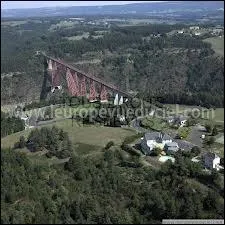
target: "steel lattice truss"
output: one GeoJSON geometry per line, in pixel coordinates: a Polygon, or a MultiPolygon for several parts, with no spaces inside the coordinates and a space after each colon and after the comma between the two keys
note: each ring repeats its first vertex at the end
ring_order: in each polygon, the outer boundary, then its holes
{"type": "Polygon", "coordinates": [[[74,78],[70,70],[71,69],[67,69],[66,74],[66,78],[68,86],[69,91],[72,96],[79,96],[79,91],[77,79],[77,75],[74,76],[74,78]]]}
{"type": "Polygon", "coordinates": [[[107,98],[109,91],[117,93],[121,93],[120,94],[128,97],[132,97],[129,93],[119,90],[118,88],[111,84],[107,83],[102,80],[91,75],[89,75],[69,65],[58,59],[55,59],[51,57],[47,56],[43,53],[42,53],[47,59],[49,75],[51,76],[52,84],[52,89],[61,85],[61,81],[60,74],[63,71],[67,72],[66,73],[66,79],[69,92],[72,96],[87,96],[87,86],[89,82],[89,88],[90,86],[89,93],[89,100],[92,101],[96,100],[98,94],[96,90],[96,85],[100,86],[100,97],[101,101],[107,101],[107,98]]]}

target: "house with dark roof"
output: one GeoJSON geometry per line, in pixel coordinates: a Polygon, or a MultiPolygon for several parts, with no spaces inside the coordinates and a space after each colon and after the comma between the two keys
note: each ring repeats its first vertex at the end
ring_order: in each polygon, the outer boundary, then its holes
{"type": "Polygon", "coordinates": [[[214,169],[219,170],[220,168],[220,157],[214,153],[210,152],[207,152],[207,153],[203,155],[203,160],[204,166],[208,169],[214,169]]]}
{"type": "Polygon", "coordinates": [[[149,133],[145,133],[145,134],[141,142],[141,145],[142,151],[145,155],[149,155],[154,148],[159,148],[163,149],[165,145],[166,144],[172,142],[172,138],[168,135],[164,133],[160,132],[153,132],[149,133]]]}
{"type": "Polygon", "coordinates": [[[170,154],[168,155],[176,153],[179,149],[178,143],[174,142],[169,142],[167,143],[166,143],[164,147],[164,152],[165,150],[166,154],[170,154]]]}

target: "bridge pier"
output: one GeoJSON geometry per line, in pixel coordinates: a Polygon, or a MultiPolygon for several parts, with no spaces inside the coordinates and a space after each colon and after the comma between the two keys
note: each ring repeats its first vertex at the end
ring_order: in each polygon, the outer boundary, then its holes
{"type": "Polygon", "coordinates": [[[96,96],[97,98],[97,94],[95,88],[95,82],[92,80],[90,80],[90,85],[89,100],[91,102],[96,102],[97,101],[96,96]]]}
{"type": "Polygon", "coordinates": [[[102,103],[107,103],[108,101],[107,94],[108,94],[105,86],[103,85],[101,85],[100,101],[102,103]]]}

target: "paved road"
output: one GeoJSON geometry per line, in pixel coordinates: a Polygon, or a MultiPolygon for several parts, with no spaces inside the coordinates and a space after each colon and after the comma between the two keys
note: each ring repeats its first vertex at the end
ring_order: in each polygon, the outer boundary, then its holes
{"type": "Polygon", "coordinates": [[[197,146],[201,147],[203,146],[203,142],[202,137],[201,139],[202,134],[206,134],[206,131],[204,127],[198,124],[196,126],[192,127],[192,129],[188,137],[187,138],[189,141],[195,145],[197,145],[197,146]]]}

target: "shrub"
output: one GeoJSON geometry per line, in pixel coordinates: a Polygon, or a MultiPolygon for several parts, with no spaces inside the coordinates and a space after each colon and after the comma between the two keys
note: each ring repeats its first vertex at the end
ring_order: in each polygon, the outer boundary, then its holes
{"type": "Polygon", "coordinates": [[[215,126],[212,130],[212,135],[215,136],[218,134],[218,131],[216,127],[215,126]]]}
{"type": "Polygon", "coordinates": [[[161,149],[156,147],[157,148],[154,148],[151,152],[152,157],[153,156],[157,156],[163,151],[161,149]]]}
{"type": "Polygon", "coordinates": [[[141,153],[137,151],[130,146],[126,144],[122,144],[121,147],[123,150],[131,154],[132,155],[140,156],[141,154],[141,153]]]}
{"type": "Polygon", "coordinates": [[[206,140],[206,144],[209,145],[213,144],[215,142],[215,138],[213,137],[211,137],[206,140]]]}
{"type": "Polygon", "coordinates": [[[200,154],[201,153],[201,149],[197,146],[195,146],[191,149],[191,153],[196,156],[200,154]]]}
{"type": "Polygon", "coordinates": [[[48,158],[52,158],[53,155],[52,152],[48,151],[50,152],[48,152],[44,155],[48,158]]]}
{"type": "Polygon", "coordinates": [[[143,134],[141,133],[127,137],[124,139],[123,144],[129,144],[136,140],[137,139],[143,137],[143,134]]]}
{"type": "Polygon", "coordinates": [[[24,136],[20,136],[19,144],[20,148],[24,148],[26,145],[25,137],[24,136]]]}
{"type": "Polygon", "coordinates": [[[224,158],[221,158],[220,161],[220,165],[224,166],[224,158]]]}
{"type": "Polygon", "coordinates": [[[186,138],[188,136],[189,132],[189,128],[185,127],[181,127],[183,128],[179,128],[178,133],[181,138],[186,138]]]}
{"type": "Polygon", "coordinates": [[[111,141],[107,143],[105,147],[106,150],[110,148],[112,146],[114,146],[114,142],[112,141],[111,141]]]}
{"type": "Polygon", "coordinates": [[[206,126],[205,127],[207,132],[211,133],[212,129],[212,125],[208,123],[204,125],[206,126]]]}
{"type": "Polygon", "coordinates": [[[24,136],[20,136],[20,139],[18,143],[17,141],[14,145],[14,149],[20,148],[24,148],[26,146],[26,142],[24,136]]]}
{"type": "Polygon", "coordinates": [[[189,118],[186,123],[187,128],[189,126],[193,126],[197,124],[197,120],[193,118],[189,118]]]}

